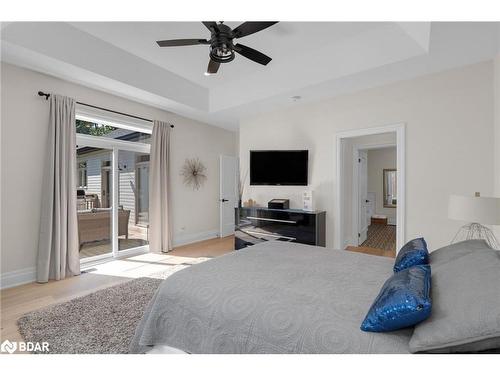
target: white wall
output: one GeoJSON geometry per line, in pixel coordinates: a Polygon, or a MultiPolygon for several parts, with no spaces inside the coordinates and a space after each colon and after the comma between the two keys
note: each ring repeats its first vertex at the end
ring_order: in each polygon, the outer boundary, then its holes
{"type": "Polygon", "coordinates": [[[48,123],[48,103],[37,95],[38,91],[52,92],[73,97],[80,101],[136,115],[170,122],[175,125],[172,135],[172,201],[173,235],[174,244],[193,241],[216,235],[219,227],[219,208],[218,204],[219,188],[219,154],[236,155],[236,133],[231,132],[158,109],[32,71],[2,63],[1,68],[2,109],[1,118],[1,159],[2,163],[1,178],[2,205],[1,220],[1,267],[2,277],[5,273],[31,269],[35,264],[37,248],[42,193],[41,189],[48,123]],[[198,192],[184,186],[179,172],[184,159],[198,156],[207,166],[208,181],[198,192]]]}
{"type": "Polygon", "coordinates": [[[375,214],[387,215],[389,223],[396,223],[396,208],[392,207],[384,207],[383,196],[383,169],[396,169],[397,162],[396,149],[395,147],[380,149],[368,150],[368,192],[375,192],[375,214]]]}
{"type": "MultiPolygon", "coordinates": [[[[469,66],[315,103],[291,106],[287,109],[260,115],[241,121],[240,130],[240,145],[241,171],[248,169],[249,149],[310,149],[310,186],[315,192],[316,208],[327,210],[327,245],[333,247],[334,233],[335,183],[336,147],[335,132],[400,123],[406,123],[407,208],[406,219],[406,239],[424,235],[431,250],[449,243],[461,223],[447,219],[448,196],[452,193],[469,194],[480,191],[485,195],[493,194],[494,178],[493,63],[489,61],[469,66]]],[[[254,198],[261,204],[274,197],[290,197],[292,205],[296,205],[304,188],[262,187],[252,187],[246,186],[245,199],[254,198]]]]}

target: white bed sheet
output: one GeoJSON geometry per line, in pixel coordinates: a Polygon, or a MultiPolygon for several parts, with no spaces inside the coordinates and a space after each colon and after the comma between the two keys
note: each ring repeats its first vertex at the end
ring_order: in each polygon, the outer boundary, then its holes
{"type": "Polygon", "coordinates": [[[151,350],[146,353],[149,354],[188,354],[188,353],[179,349],[165,345],[155,345],[151,350]]]}

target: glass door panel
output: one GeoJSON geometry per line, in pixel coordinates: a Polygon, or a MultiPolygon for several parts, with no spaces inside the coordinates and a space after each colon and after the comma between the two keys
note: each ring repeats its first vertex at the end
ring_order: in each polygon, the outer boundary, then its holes
{"type": "Polygon", "coordinates": [[[149,154],[139,153],[140,152],[118,150],[118,174],[119,178],[118,185],[118,250],[120,251],[147,245],[149,243],[148,239],[149,225],[149,154]]]}
{"type": "Polygon", "coordinates": [[[79,249],[80,259],[88,258],[97,256],[108,255],[112,253],[112,218],[111,181],[111,171],[110,166],[112,155],[112,151],[107,149],[83,146],[77,146],[77,168],[78,172],[77,193],[77,218],[79,237],[79,249]]]}
{"type": "Polygon", "coordinates": [[[142,162],[137,164],[136,167],[137,193],[137,203],[136,223],[139,225],[149,225],[149,161],[147,162],[142,162]]]}

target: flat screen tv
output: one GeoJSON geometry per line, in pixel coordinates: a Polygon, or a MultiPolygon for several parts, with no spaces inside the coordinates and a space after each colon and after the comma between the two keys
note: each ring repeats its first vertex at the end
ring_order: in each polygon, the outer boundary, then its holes
{"type": "Polygon", "coordinates": [[[306,186],[308,183],[308,150],[258,150],[250,151],[250,185],[289,185],[306,186]]]}

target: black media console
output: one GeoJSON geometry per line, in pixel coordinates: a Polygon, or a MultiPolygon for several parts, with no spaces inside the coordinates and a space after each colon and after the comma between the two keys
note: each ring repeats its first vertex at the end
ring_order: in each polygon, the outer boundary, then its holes
{"type": "Polygon", "coordinates": [[[235,209],[236,218],[235,245],[236,250],[264,241],[274,240],[295,242],[325,247],[326,228],[325,223],[326,215],[326,211],[308,211],[292,209],[272,209],[260,207],[244,207],[235,209]]]}

